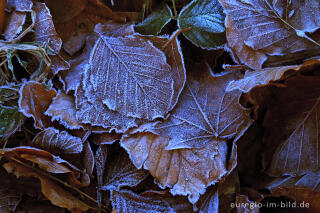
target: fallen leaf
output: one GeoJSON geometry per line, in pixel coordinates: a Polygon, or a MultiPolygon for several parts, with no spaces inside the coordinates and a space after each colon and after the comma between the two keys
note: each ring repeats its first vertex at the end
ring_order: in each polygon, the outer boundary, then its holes
{"type": "Polygon", "coordinates": [[[292,70],[296,71],[300,69],[301,65],[294,65],[290,66],[274,67],[270,68],[260,69],[253,71],[246,71],[245,75],[244,75],[243,79],[230,81],[226,89],[226,91],[231,91],[237,89],[241,91],[246,93],[250,91],[253,87],[266,85],[267,84],[272,81],[280,80],[281,78],[287,71],[292,70]]]}
{"type": "Polygon", "coordinates": [[[6,14],[6,18],[5,23],[3,34],[6,40],[9,41],[10,41],[16,38],[20,32],[21,32],[26,21],[27,14],[25,12],[21,12],[13,11],[9,14],[6,14]]]}
{"type": "Polygon", "coordinates": [[[169,138],[169,146],[165,149],[194,148],[199,148],[208,144],[212,141],[219,141],[223,139],[241,136],[252,122],[249,116],[251,110],[243,107],[239,104],[240,91],[226,92],[225,89],[229,81],[235,79],[234,73],[229,74],[219,77],[213,77],[210,73],[208,67],[198,67],[196,68],[204,71],[201,73],[189,73],[188,80],[184,89],[181,94],[180,99],[171,116],[165,121],[156,125],[151,131],[164,137],[169,138]]]}
{"type": "Polygon", "coordinates": [[[159,213],[171,213],[175,212],[173,208],[171,208],[169,204],[166,202],[162,200],[156,200],[144,197],[143,197],[132,192],[127,190],[122,190],[120,191],[112,191],[111,194],[111,199],[113,208],[115,208],[117,213],[136,212],[146,213],[150,212],[159,213]]]}
{"type": "Polygon", "coordinates": [[[79,128],[85,129],[83,124],[82,124],[77,120],[76,115],[76,111],[75,100],[74,96],[70,95],[66,95],[63,91],[60,90],[57,95],[57,96],[52,99],[52,102],[45,113],[44,114],[52,117],[52,121],[57,120],[67,128],[70,129],[81,129],[79,128]]]}
{"type": "Polygon", "coordinates": [[[82,211],[86,211],[91,208],[86,204],[81,201],[70,193],[65,190],[51,180],[44,176],[35,172],[30,169],[19,164],[14,162],[8,162],[3,165],[3,166],[7,171],[7,172],[15,174],[18,177],[23,176],[30,177],[34,177],[39,179],[41,183],[41,186],[42,192],[46,198],[50,200],[51,203],[57,206],[68,209],[69,211],[74,212],[82,211]]]}
{"type": "Polygon", "coordinates": [[[25,116],[34,118],[34,127],[40,129],[44,129],[51,126],[51,121],[50,117],[44,114],[46,110],[47,110],[51,103],[53,98],[58,94],[54,89],[47,89],[46,85],[33,81],[28,81],[23,84],[21,88],[19,93],[20,95],[18,103],[19,103],[19,109],[25,116]]]}
{"type": "Polygon", "coordinates": [[[123,187],[127,186],[132,187],[137,185],[145,179],[149,174],[146,170],[141,169],[137,169],[131,162],[129,158],[125,152],[117,153],[117,157],[112,160],[108,162],[106,169],[107,172],[105,176],[105,182],[101,188],[103,190],[110,190],[108,191],[116,190],[118,191],[123,187]]]}
{"type": "Polygon", "coordinates": [[[19,110],[18,107],[14,106],[5,106],[0,104],[0,137],[4,137],[6,138],[12,135],[20,128],[23,123],[24,120],[22,114],[17,110],[19,110]]]}
{"type": "Polygon", "coordinates": [[[114,38],[101,35],[92,51],[86,71],[84,73],[84,85],[85,93],[91,103],[96,98],[91,96],[99,96],[102,100],[103,104],[107,106],[110,110],[116,111],[128,117],[147,119],[152,120],[156,118],[164,118],[172,106],[172,97],[175,91],[173,91],[174,80],[171,74],[171,68],[166,62],[166,57],[163,52],[153,46],[152,43],[135,36],[114,38]],[[86,83],[90,78],[90,84],[86,83]],[[106,61],[103,63],[100,61],[106,61]]]}
{"type": "Polygon", "coordinates": [[[98,205],[100,208],[102,201],[103,197],[102,193],[101,188],[103,184],[104,180],[105,167],[108,155],[108,147],[109,146],[101,144],[103,145],[100,145],[94,157],[95,161],[96,171],[98,186],[100,188],[97,188],[97,199],[98,205]]]}
{"type": "Polygon", "coordinates": [[[247,196],[243,195],[237,195],[236,199],[236,203],[235,204],[237,209],[237,213],[259,213],[260,211],[258,206],[257,203],[254,202],[249,200],[247,196]]]}
{"type": "Polygon", "coordinates": [[[171,10],[168,5],[164,4],[163,7],[153,12],[145,19],[140,23],[135,26],[135,31],[144,35],[157,35],[161,32],[162,28],[170,22],[173,15],[171,10]]]}
{"type": "Polygon", "coordinates": [[[213,184],[218,181],[221,177],[227,173],[226,168],[226,164],[227,146],[225,142],[221,140],[211,141],[208,145],[201,148],[191,149],[184,149],[166,150],[169,140],[166,138],[155,135],[151,133],[136,133],[135,135],[129,136],[124,136],[121,141],[121,145],[129,154],[131,160],[138,169],[143,168],[149,171],[153,177],[155,177],[161,187],[170,187],[172,195],[188,195],[189,201],[194,204],[199,198],[200,194],[204,194],[206,186],[213,184]]]}
{"type": "Polygon", "coordinates": [[[56,129],[52,128],[48,128],[40,132],[35,136],[30,145],[37,148],[45,150],[51,153],[56,155],[65,154],[70,154],[81,153],[83,148],[82,142],[80,138],[71,135],[65,131],[60,131],[56,129]]]}
{"type": "Polygon", "coordinates": [[[66,61],[59,55],[50,55],[49,58],[50,56],[51,63],[51,67],[50,67],[54,75],[58,74],[60,71],[67,70],[70,68],[70,64],[66,61]]]}
{"type": "Polygon", "coordinates": [[[38,2],[34,4],[34,9],[37,15],[36,16],[36,21],[34,27],[35,37],[35,41],[47,43],[54,51],[57,54],[60,50],[62,45],[62,41],[60,37],[58,35],[55,29],[50,12],[45,3],[40,3],[38,2]]]}
{"type": "Polygon", "coordinates": [[[263,122],[264,132],[264,137],[263,141],[266,145],[263,157],[264,168],[267,169],[268,174],[273,176],[294,175],[301,175],[309,171],[315,171],[319,168],[318,139],[319,138],[318,129],[319,97],[319,93],[317,89],[319,84],[319,77],[313,76],[296,76],[286,80],[283,87],[275,87],[271,89],[272,93],[272,99],[266,102],[266,114],[263,122]],[[277,103],[275,106],[273,103],[277,103]]]}
{"type": "MultiPolygon", "coordinates": [[[[15,212],[16,209],[20,202],[22,198],[22,194],[14,189],[12,186],[5,184],[5,182],[3,180],[0,189],[0,210],[2,213],[6,213],[15,212]]],[[[7,178],[9,177],[2,174],[1,174],[3,178],[7,178]]]]}
{"type": "Polygon", "coordinates": [[[192,42],[195,45],[205,49],[215,49],[219,46],[223,45],[226,41],[225,37],[225,33],[224,20],[225,16],[223,12],[223,9],[218,0],[193,0],[186,6],[182,9],[178,17],[178,26],[180,29],[191,28],[190,30],[183,32],[186,38],[192,42]]]}
{"type": "Polygon", "coordinates": [[[31,12],[32,10],[33,2],[30,0],[7,0],[7,3],[6,8],[10,10],[13,9],[14,9],[19,12],[31,12]]]}
{"type": "Polygon", "coordinates": [[[91,135],[90,140],[91,141],[96,144],[99,145],[112,144],[121,139],[122,135],[120,134],[114,133],[110,133],[106,132],[104,133],[96,133],[91,135]]]}
{"type": "Polygon", "coordinates": [[[199,209],[199,213],[204,213],[208,212],[213,213],[218,213],[219,211],[219,193],[217,189],[217,187],[212,187],[208,189],[205,194],[201,196],[201,197],[197,203],[197,208],[199,209]]]}
{"type": "Polygon", "coordinates": [[[304,33],[309,32],[313,32],[320,27],[320,19],[316,14],[320,12],[320,7],[319,2],[313,1],[306,1],[302,3],[297,1],[292,1],[280,0],[273,4],[266,0],[260,0],[256,1],[248,0],[244,1],[226,0],[220,0],[223,7],[232,24],[226,26],[229,27],[235,27],[235,30],[229,29],[228,42],[234,43],[230,47],[234,49],[239,58],[247,64],[260,69],[266,57],[260,54],[273,55],[283,55],[304,50],[309,51],[313,51],[317,49],[319,44],[315,45],[316,41],[311,43],[311,38],[304,33]],[[242,47],[240,42],[258,52],[255,55],[250,48],[242,47]],[[258,63],[253,59],[259,59],[258,63]]]}

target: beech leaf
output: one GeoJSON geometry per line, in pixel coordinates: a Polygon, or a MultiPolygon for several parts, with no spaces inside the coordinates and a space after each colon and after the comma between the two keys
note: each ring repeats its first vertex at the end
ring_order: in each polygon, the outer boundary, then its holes
{"type": "Polygon", "coordinates": [[[277,1],[259,0],[248,0],[244,1],[228,0],[219,0],[224,8],[227,15],[233,24],[227,24],[227,27],[235,27],[235,30],[230,29],[228,39],[230,47],[235,50],[241,60],[254,68],[260,68],[265,60],[264,55],[256,65],[253,58],[261,58],[258,56],[254,56],[249,48],[242,49],[240,42],[258,52],[256,54],[277,55],[283,55],[305,50],[312,50],[318,47],[304,32],[313,32],[320,27],[320,19],[318,15],[320,11],[320,6],[318,1],[293,1],[281,0],[277,1]],[[236,50],[240,47],[242,51],[236,50]]]}
{"type": "Polygon", "coordinates": [[[36,22],[34,26],[35,36],[35,41],[48,43],[47,44],[55,51],[53,52],[58,53],[60,50],[62,45],[62,41],[60,37],[58,35],[54,27],[53,20],[52,22],[52,17],[49,10],[46,6],[45,3],[40,3],[38,2],[34,4],[34,9],[37,14],[36,17],[36,22]]]}
{"type": "Polygon", "coordinates": [[[166,3],[162,8],[153,12],[145,19],[140,23],[135,26],[135,30],[139,33],[146,35],[158,35],[161,31],[164,26],[168,24],[173,16],[172,12],[168,5],[166,3]]]}
{"type": "Polygon", "coordinates": [[[84,128],[82,124],[77,120],[76,115],[76,111],[75,100],[74,96],[70,95],[66,95],[63,91],[59,91],[56,97],[53,98],[52,102],[45,113],[45,115],[51,116],[52,117],[52,121],[57,120],[67,128],[70,129],[77,129],[84,128]]]}
{"type": "Polygon", "coordinates": [[[60,131],[53,128],[47,128],[39,133],[35,136],[31,143],[31,145],[38,148],[43,149],[49,152],[57,155],[62,154],[68,154],[81,153],[83,147],[81,139],[77,137],[75,137],[71,135],[65,131],[60,131]]]}
{"type": "Polygon", "coordinates": [[[105,105],[111,110],[116,111],[128,117],[142,118],[151,120],[160,117],[164,117],[168,112],[171,107],[172,101],[174,80],[171,76],[171,68],[166,62],[166,56],[150,42],[135,36],[119,37],[117,38],[100,35],[91,53],[88,66],[84,76],[84,85],[85,93],[91,103],[95,96],[100,96],[104,105],[105,105]],[[87,79],[90,80],[90,84],[87,84],[87,79]]]}
{"type": "Polygon", "coordinates": [[[125,152],[123,153],[119,153],[116,158],[112,161],[110,161],[106,168],[107,174],[105,179],[106,181],[102,187],[100,188],[103,190],[115,190],[119,191],[121,187],[127,186],[132,187],[137,185],[145,179],[149,174],[146,170],[140,170],[135,167],[131,162],[129,158],[125,152]]]}
{"type": "Polygon", "coordinates": [[[155,135],[151,133],[136,133],[135,135],[124,137],[122,138],[121,145],[129,154],[131,160],[138,169],[143,168],[148,170],[154,178],[155,177],[161,187],[170,187],[172,195],[188,195],[189,200],[193,205],[199,198],[200,194],[204,194],[206,186],[213,184],[218,181],[221,177],[227,173],[225,166],[226,164],[227,146],[225,142],[220,140],[214,141],[212,139],[208,145],[201,148],[191,149],[186,149],[166,150],[169,140],[166,138],[155,135]]]}
{"type": "Polygon", "coordinates": [[[49,117],[44,114],[46,110],[47,110],[51,103],[53,98],[58,94],[54,89],[47,89],[46,85],[32,81],[28,81],[30,82],[25,82],[22,86],[20,90],[20,95],[18,103],[19,103],[19,109],[24,115],[28,117],[32,117],[35,121],[34,126],[39,129],[44,129],[51,126],[51,121],[50,117],[49,117]]]}
{"type": "Polygon", "coordinates": [[[183,32],[186,38],[192,42],[195,45],[205,49],[214,49],[222,45],[226,42],[225,35],[225,31],[224,22],[225,16],[223,12],[223,9],[218,0],[193,0],[186,6],[182,9],[179,15],[178,20],[178,25],[179,29],[192,28],[188,31],[183,32]]]}
{"type": "Polygon", "coordinates": [[[175,212],[166,201],[152,199],[138,195],[130,191],[126,190],[122,190],[120,191],[112,191],[111,194],[111,199],[113,208],[115,208],[117,213],[137,212],[142,213],[147,213],[151,212],[156,213],[173,213],[175,212]]]}

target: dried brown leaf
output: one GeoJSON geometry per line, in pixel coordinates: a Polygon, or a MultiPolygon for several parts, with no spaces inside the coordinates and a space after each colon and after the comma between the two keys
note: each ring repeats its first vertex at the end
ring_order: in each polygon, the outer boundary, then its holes
{"type": "Polygon", "coordinates": [[[117,213],[137,212],[142,213],[154,212],[155,213],[171,213],[175,212],[166,201],[153,199],[151,198],[143,197],[132,192],[127,190],[122,190],[120,191],[112,191],[111,195],[111,199],[113,208],[115,208],[117,213]]]}
{"type": "Polygon", "coordinates": [[[170,187],[172,195],[189,195],[189,199],[191,203],[195,203],[199,198],[200,194],[204,194],[206,186],[213,184],[219,180],[222,176],[226,174],[226,164],[227,146],[225,142],[221,140],[211,140],[209,144],[201,148],[191,149],[187,149],[165,150],[169,143],[168,138],[161,137],[150,133],[136,133],[135,135],[124,137],[121,142],[121,146],[127,150],[134,165],[138,168],[143,168],[148,170],[158,181],[161,187],[170,187]]]}
{"type": "MultiPolygon", "coordinates": [[[[6,182],[2,181],[1,181],[2,183],[0,187],[0,212],[3,213],[8,213],[15,212],[16,209],[22,198],[22,194],[13,188],[11,188],[13,187],[4,183],[6,182]]],[[[8,178],[8,176],[4,176],[2,173],[2,178],[8,178]]]]}
{"type": "Polygon", "coordinates": [[[260,212],[259,208],[255,202],[249,200],[247,196],[243,195],[237,195],[236,199],[237,213],[258,213],[260,212]],[[238,207],[239,206],[241,207],[238,207]]]}
{"type": "Polygon", "coordinates": [[[36,2],[33,8],[37,15],[36,16],[36,21],[34,27],[35,37],[35,41],[40,42],[42,42],[47,43],[57,54],[60,50],[62,45],[62,41],[60,37],[58,35],[55,29],[50,12],[45,3],[42,3],[36,2]]]}
{"type": "Polygon", "coordinates": [[[32,141],[30,145],[47,151],[51,153],[56,155],[65,154],[70,154],[81,153],[83,147],[81,139],[77,137],[75,137],[71,135],[65,131],[60,131],[56,129],[52,128],[47,128],[36,135],[32,141]]]}
{"type": "Polygon", "coordinates": [[[20,110],[25,116],[33,118],[35,122],[34,125],[36,128],[43,129],[52,126],[50,117],[49,117],[44,114],[46,110],[47,110],[51,103],[53,98],[58,94],[54,89],[47,89],[46,85],[36,82],[32,81],[28,81],[23,84],[20,90],[19,105],[20,110]]]}
{"type": "Polygon", "coordinates": [[[7,0],[7,6],[6,4],[7,9],[12,10],[10,9],[14,9],[19,12],[31,12],[32,10],[33,2],[30,0],[7,0]]]}
{"type": "Polygon", "coordinates": [[[53,204],[60,207],[65,208],[72,212],[86,211],[92,208],[78,199],[58,185],[51,180],[44,176],[35,172],[30,169],[19,164],[14,162],[8,162],[3,165],[3,166],[7,171],[7,172],[15,174],[18,177],[24,176],[29,177],[34,177],[39,179],[41,183],[41,188],[42,192],[46,198],[50,200],[52,204],[53,204]]]}
{"type": "Polygon", "coordinates": [[[57,95],[57,96],[53,98],[52,102],[45,113],[45,115],[51,116],[52,117],[52,121],[57,120],[67,128],[70,129],[81,129],[79,128],[85,129],[84,125],[79,122],[76,117],[76,113],[75,100],[74,96],[65,94],[64,92],[60,90],[57,95]]]}
{"type": "Polygon", "coordinates": [[[25,23],[27,14],[25,12],[21,12],[13,11],[11,13],[6,15],[6,25],[4,26],[4,30],[3,34],[6,40],[8,41],[12,40],[17,37],[20,32],[22,31],[24,23],[25,23]]]}
{"type": "Polygon", "coordinates": [[[94,143],[98,145],[107,144],[112,144],[117,141],[121,139],[122,135],[120,134],[114,133],[110,133],[106,132],[104,133],[100,133],[92,134],[90,138],[90,140],[94,143]]]}
{"type": "Polygon", "coordinates": [[[229,46],[233,49],[242,62],[254,68],[261,68],[266,56],[262,54],[271,55],[283,55],[293,53],[300,51],[319,51],[319,44],[316,45],[305,33],[316,31],[320,26],[320,17],[317,15],[320,11],[320,6],[318,1],[309,0],[305,2],[281,0],[271,2],[270,0],[260,0],[256,1],[250,0],[243,1],[229,0],[219,0],[224,7],[227,15],[227,26],[229,46]],[[252,50],[258,51],[254,54],[252,50]],[[229,20],[233,24],[228,24],[229,20]],[[233,30],[229,28],[233,28],[237,28],[233,30]]]}

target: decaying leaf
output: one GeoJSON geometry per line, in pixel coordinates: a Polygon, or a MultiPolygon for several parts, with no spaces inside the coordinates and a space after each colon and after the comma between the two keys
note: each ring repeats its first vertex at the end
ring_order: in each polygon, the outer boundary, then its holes
{"type": "Polygon", "coordinates": [[[266,115],[263,123],[264,131],[264,142],[267,146],[263,155],[264,165],[270,175],[275,176],[282,176],[286,174],[293,175],[301,175],[309,171],[314,171],[319,169],[319,163],[318,145],[319,135],[318,130],[319,122],[318,118],[319,108],[319,92],[318,88],[320,83],[319,77],[297,76],[288,79],[285,83],[285,87],[277,87],[272,90],[273,98],[266,103],[266,115]],[[272,104],[277,102],[277,105],[272,104]]]}
{"type": "Polygon", "coordinates": [[[52,128],[47,128],[36,135],[30,145],[47,151],[51,153],[56,155],[63,154],[71,154],[78,153],[82,152],[83,145],[81,139],[77,137],[75,137],[71,135],[65,131],[60,131],[56,129],[52,128]]]}
{"type": "Polygon", "coordinates": [[[101,188],[103,190],[111,190],[109,191],[115,190],[119,191],[122,187],[127,186],[128,186],[132,187],[137,185],[145,179],[149,174],[146,170],[140,169],[140,170],[135,167],[131,162],[129,158],[125,152],[123,152],[118,154],[118,155],[113,161],[109,161],[106,169],[107,173],[105,177],[105,182],[101,188]]]}
{"type": "Polygon", "coordinates": [[[277,1],[263,0],[254,1],[250,0],[243,1],[229,0],[219,0],[224,8],[227,15],[230,19],[231,24],[227,24],[227,27],[233,27],[237,29],[227,29],[228,33],[228,41],[230,48],[234,50],[238,57],[246,64],[255,68],[261,68],[266,56],[260,54],[271,55],[283,55],[301,51],[318,51],[319,44],[315,45],[316,41],[310,41],[313,40],[304,33],[309,32],[313,32],[320,28],[320,20],[318,14],[320,11],[320,6],[318,1],[293,1],[281,0],[277,1]],[[256,55],[252,50],[256,50],[256,55]],[[243,47],[242,44],[249,47],[243,47]]]}
{"type": "Polygon", "coordinates": [[[135,30],[140,33],[146,35],[158,35],[161,31],[164,26],[169,23],[171,19],[173,16],[171,9],[165,4],[162,8],[150,14],[144,21],[140,23],[135,26],[135,30]]]}
{"type": "Polygon", "coordinates": [[[60,50],[62,45],[62,41],[55,30],[51,15],[49,10],[45,4],[38,2],[34,4],[34,9],[37,15],[36,16],[36,22],[34,26],[35,36],[35,41],[39,42],[43,42],[47,43],[57,54],[60,50]]]}
{"type": "Polygon", "coordinates": [[[75,99],[74,96],[65,94],[64,92],[60,90],[57,95],[57,96],[52,99],[52,102],[45,113],[45,115],[51,116],[52,117],[52,121],[57,120],[67,128],[70,129],[77,129],[84,128],[83,124],[82,124],[77,120],[76,115],[75,99]]]}
{"type": "Polygon", "coordinates": [[[127,190],[122,190],[120,191],[112,191],[111,196],[112,205],[116,210],[117,213],[136,212],[146,213],[150,212],[159,213],[171,213],[175,212],[166,201],[161,200],[157,200],[144,197],[143,197],[132,192],[127,190]]]}
{"type": "Polygon", "coordinates": [[[32,81],[28,81],[23,84],[20,90],[19,105],[20,110],[25,116],[33,118],[35,122],[34,124],[35,128],[44,129],[51,126],[51,121],[50,117],[44,114],[50,105],[53,99],[58,93],[53,89],[47,89],[46,85],[36,82],[32,81]]]}
{"type": "Polygon", "coordinates": [[[212,141],[202,148],[188,149],[165,150],[169,143],[168,138],[158,136],[151,133],[136,133],[135,135],[127,137],[123,137],[120,145],[127,150],[133,163],[138,169],[143,168],[148,170],[158,181],[161,187],[170,187],[172,195],[189,195],[189,199],[191,203],[195,203],[199,198],[200,194],[204,193],[206,187],[218,181],[226,172],[226,164],[227,146],[225,142],[221,140],[212,141]]]}
{"type": "Polygon", "coordinates": [[[214,49],[224,44],[225,42],[225,28],[223,24],[224,22],[224,15],[223,10],[218,0],[193,0],[185,7],[181,11],[178,18],[178,26],[180,29],[191,28],[191,29],[183,33],[193,44],[202,48],[209,49],[214,49]]]}
{"type": "Polygon", "coordinates": [[[35,172],[30,169],[19,164],[14,162],[8,162],[3,165],[3,166],[9,173],[13,173],[14,174],[18,177],[24,176],[29,177],[35,177],[39,179],[41,183],[41,188],[42,192],[46,198],[50,200],[51,203],[55,205],[60,207],[65,208],[72,212],[86,211],[91,208],[91,207],[81,201],[70,193],[68,192],[48,178],[42,175],[35,172]]]}
{"type": "Polygon", "coordinates": [[[156,125],[151,131],[170,139],[167,149],[190,148],[199,148],[206,145],[212,141],[220,141],[220,139],[230,138],[241,135],[248,127],[252,122],[249,117],[250,110],[241,106],[238,101],[240,95],[240,91],[226,92],[225,89],[229,81],[235,79],[235,74],[228,74],[221,77],[215,77],[211,76],[208,67],[201,67],[203,73],[191,73],[177,105],[169,119],[156,125]]]}

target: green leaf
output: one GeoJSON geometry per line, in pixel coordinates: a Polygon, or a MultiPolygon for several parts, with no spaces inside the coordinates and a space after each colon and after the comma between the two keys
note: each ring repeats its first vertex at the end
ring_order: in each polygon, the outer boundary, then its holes
{"type": "Polygon", "coordinates": [[[226,42],[224,22],[225,16],[223,12],[223,9],[218,0],[194,0],[181,10],[178,19],[178,26],[180,29],[191,28],[190,30],[183,32],[184,36],[189,40],[195,45],[200,47],[204,49],[214,49],[222,45],[226,42]]]}
{"type": "Polygon", "coordinates": [[[22,122],[21,122],[23,117],[21,113],[18,111],[18,107],[5,106],[1,105],[0,106],[0,137],[6,136],[5,137],[12,135],[20,126],[22,122]]]}
{"type": "Polygon", "coordinates": [[[166,24],[170,22],[171,18],[173,15],[171,9],[167,6],[169,5],[164,5],[162,8],[152,13],[142,22],[135,26],[135,30],[139,33],[145,35],[156,35],[160,33],[162,29],[166,24]]]}

